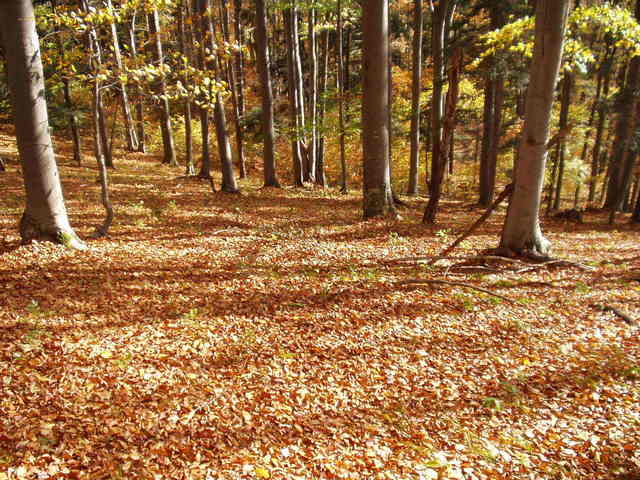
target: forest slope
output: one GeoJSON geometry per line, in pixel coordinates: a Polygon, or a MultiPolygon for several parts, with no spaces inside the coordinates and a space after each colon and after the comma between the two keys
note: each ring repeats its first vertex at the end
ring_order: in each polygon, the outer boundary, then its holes
{"type": "MultiPolygon", "coordinates": [[[[596,305],[612,305],[640,319],[638,231],[624,224],[605,228],[604,217],[588,216],[585,224],[545,222],[556,255],[592,268],[539,268],[518,273],[508,264],[491,264],[487,269],[447,269],[455,260],[436,266],[387,264],[393,258],[436,254],[481,213],[466,202],[445,202],[438,226],[430,230],[419,224],[424,202],[415,200],[399,222],[361,221],[360,196],[320,190],[262,189],[253,180],[242,183],[243,195],[211,194],[207,184],[181,177],[149,155],[119,157],[111,178],[116,217],[109,238],[89,242],[89,251],[80,252],[45,243],[19,246],[16,224],[25,202],[11,136],[0,137],[0,153],[9,155],[8,169],[0,179],[0,479],[41,477],[118,478],[428,479],[640,478],[640,342],[637,329],[596,305]],[[396,283],[411,278],[447,279],[489,289],[513,300],[512,304],[467,288],[437,285],[406,287],[396,283]]],[[[59,160],[71,222],[81,237],[87,239],[102,217],[95,166],[76,168],[65,154],[59,160]]],[[[462,258],[495,245],[504,216],[503,209],[454,253],[462,258]]]]}

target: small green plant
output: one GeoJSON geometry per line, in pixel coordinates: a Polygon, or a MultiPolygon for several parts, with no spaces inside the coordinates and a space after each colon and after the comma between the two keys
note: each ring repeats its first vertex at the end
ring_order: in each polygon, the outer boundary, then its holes
{"type": "Polygon", "coordinates": [[[72,246],[74,239],[73,235],[67,232],[60,231],[57,235],[57,241],[64,246],[68,248],[72,246]]]}
{"type": "Polygon", "coordinates": [[[589,286],[582,282],[576,282],[575,287],[576,292],[583,294],[587,294],[592,290],[589,286]]]}
{"type": "Polygon", "coordinates": [[[503,402],[499,399],[492,397],[486,397],[482,402],[483,407],[484,407],[494,412],[499,412],[503,410],[504,408],[503,402]]]}
{"type": "Polygon", "coordinates": [[[33,300],[27,305],[26,309],[29,314],[35,317],[38,317],[44,314],[44,313],[39,304],[37,300],[33,300]]]}
{"type": "Polygon", "coordinates": [[[435,232],[435,236],[442,239],[446,239],[449,235],[450,234],[450,230],[448,229],[442,229],[435,232]]]}

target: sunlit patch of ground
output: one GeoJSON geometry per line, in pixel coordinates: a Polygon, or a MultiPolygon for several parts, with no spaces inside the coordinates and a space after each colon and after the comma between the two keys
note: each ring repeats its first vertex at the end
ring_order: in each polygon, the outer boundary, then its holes
{"type": "MultiPolygon", "coordinates": [[[[0,177],[0,478],[37,478],[350,479],[555,479],[640,478],[640,349],[637,329],[593,305],[611,304],[640,319],[638,230],[620,222],[615,228],[604,227],[604,216],[589,216],[585,225],[549,221],[544,227],[559,256],[594,267],[592,271],[567,268],[463,274],[423,265],[388,266],[389,258],[435,255],[480,214],[466,203],[446,201],[437,227],[428,229],[419,224],[423,202],[414,200],[399,222],[361,221],[358,194],[344,196],[333,190],[260,189],[258,179],[242,182],[243,195],[212,194],[207,183],[181,177],[182,171],[161,166],[152,156],[118,156],[111,177],[116,219],[108,239],[88,241],[89,251],[77,252],[49,244],[19,246],[16,226],[24,200],[10,136],[0,137],[0,153],[9,154],[9,170],[0,177]],[[464,287],[400,287],[397,280],[430,277],[466,282],[511,298],[513,305],[464,287]]],[[[84,167],[73,166],[62,144],[61,172],[71,220],[81,237],[88,238],[102,218],[94,159],[87,156],[84,167]]],[[[504,210],[452,254],[464,257],[496,245],[504,210]]]]}

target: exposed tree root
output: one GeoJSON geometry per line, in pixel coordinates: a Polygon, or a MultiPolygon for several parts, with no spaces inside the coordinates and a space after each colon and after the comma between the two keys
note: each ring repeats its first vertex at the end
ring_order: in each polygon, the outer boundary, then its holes
{"type": "Polygon", "coordinates": [[[500,299],[511,304],[516,303],[511,299],[499,294],[497,294],[487,289],[466,283],[434,279],[409,279],[395,283],[400,286],[409,285],[441,285],[456,286],[475,290],[500,299]]]}

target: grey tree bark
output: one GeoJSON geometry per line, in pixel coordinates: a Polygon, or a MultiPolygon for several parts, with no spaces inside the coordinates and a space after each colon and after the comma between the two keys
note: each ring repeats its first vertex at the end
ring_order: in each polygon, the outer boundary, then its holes
{"type": "Polygon", "coordinates": [[[26,194],[26,207],[20,222],[20,234],[23,242],[34,240],[49,240],[81,249],[86,248],[70,226],[64,202],[63,194],[50,135],[46,99],[44,93],[45,88],[39,41],[36,30],[34,10],[31,0],[1,0],[0,5],[0,35],[6,58],[9,88],[18,147],[26,194]]]}
{"type": "Polygon", "coordinates": [[[267,16],[265,4],[265,0],[255,0],[256,20],[256,55],[261,91],[262,100],[263,146],[264,176],[264,183],[265,187],[280,187],[277,177],[275,153],[274,148],[274,120],[273,97],[271,81],[269,50],[267,35],[267,16]]]}
{"type": "Polygon", "coordinates": [[[363,210],[364,218],[396,214],[391,188],[389,157],[388,102],[388,90],[389,86],[388,69],[389,46],[388,41],[388,0],[365,0],[363,7],[362,23],[363,35],[363,89],[362,108],[363,180],[363,210]]]}
{"type": "Polygon", "coordinates": [[[424,17],[422,0],[414,0],[414,21],[413,44],[412,67],[412,102],[410,136],[410,168],[407,195],[414,195],[418,194],[419,172],[420,140],[420,105],[422,62],[422,44],[424,17]]]}
{"type": "Polygon", "coordinates": [[[524,127],[521,135],[519,159],[515,167],[514,191],[511,197],[501,237],[500,248],[522,254],[530,254],[538,256],[548,256],[550,249],[550,243],[543,235],[540,227],[539,214],[545,167],[549,129],[555,86],[557,81],[563,50],[565,32],[570,0],[537,0],[536,9],[534,54],[530,70],[530,79],[526,101],[524,127]]]}
{"type": "MultiPolygon", "coordinates": [[[[170,113],[169,100],[165,97],[160,99],[161,108],[160,109],[161,116],[160,125],[164,150],[163,163],[173,166],[177,166],[170,113]]],[[[151,47],[155,61],[160,68],[164,67],[164,59],[161,35],[161,30],[158,10],[154,7],[148,17],[149,22],[151,47]]],[[[156,93],[161,97],[165,95],[166,91],[165,76],[163,71],[156,86],[156,93]]]]}

